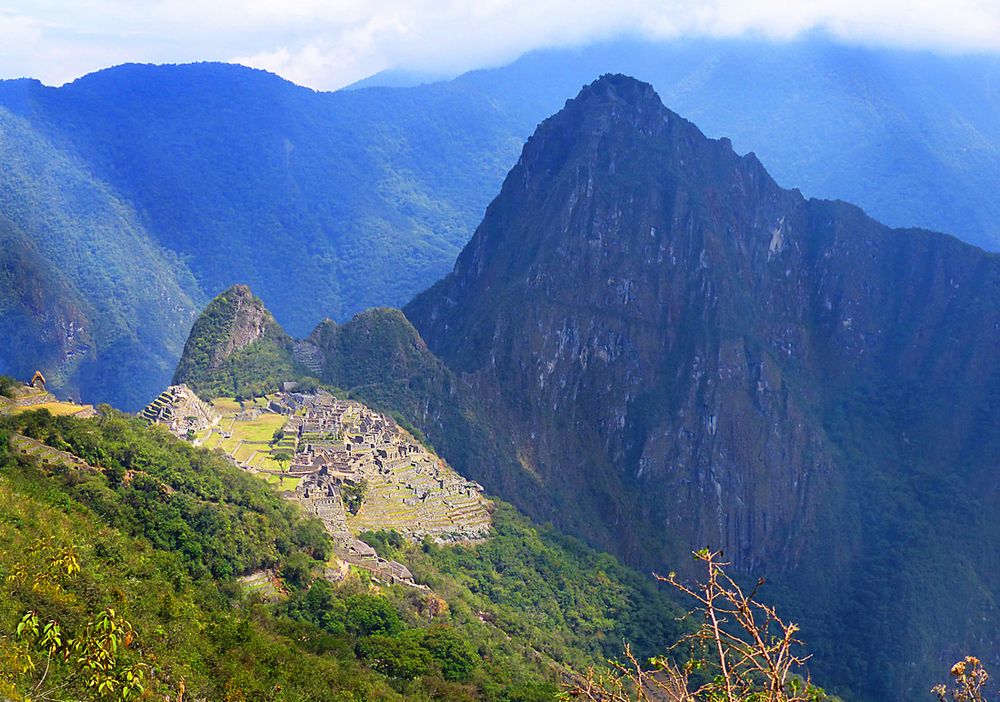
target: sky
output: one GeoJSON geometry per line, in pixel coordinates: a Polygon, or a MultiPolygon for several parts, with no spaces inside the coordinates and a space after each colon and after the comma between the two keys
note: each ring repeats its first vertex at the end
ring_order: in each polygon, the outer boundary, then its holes
{"type": "Polygon", "coordinates": [[[271,71],[299,84],[322,90],[333,90],[388,68],[433,74],[455,74],[475,68],[502,65],[533,49],[574,46],[626,36],[657,40],[681,37],[752,37],[784,41],[815,30],[847,43],[955,53],[1000,53],[1000,0],[199,0],[89,0],[85,3],[55,0],[0,0],[0,78],[33,77],[56,86],[98,69],[127,62],[171,63],[210,60],[235,62],[271,71]]]}

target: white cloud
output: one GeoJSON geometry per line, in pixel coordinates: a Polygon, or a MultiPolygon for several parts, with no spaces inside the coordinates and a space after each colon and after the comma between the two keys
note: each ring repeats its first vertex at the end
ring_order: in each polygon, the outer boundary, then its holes
{"type": "Polygon", "coordinates": [[[200,60],[233,60],[271,70],[296,82],[322,89],[333,89],[387,67],[433,72],[456,72],[480,66],[501,64],[533,48],[573,45],[629,33],[660,39],[688,35],[729,37],[749,34],[783,40],[817,28],[848,42],[944,50],[1000,52],[1000,0],[617,0],[218,0],[206,3],[193,0],[159,0],[123,3],[112,0],[93,0],[85,5],[54,0],[19,0],[16,7],[0,7],[0,76],[34,75],[54,85],[104,66],[127,61],[174,62],[200,60]]]}

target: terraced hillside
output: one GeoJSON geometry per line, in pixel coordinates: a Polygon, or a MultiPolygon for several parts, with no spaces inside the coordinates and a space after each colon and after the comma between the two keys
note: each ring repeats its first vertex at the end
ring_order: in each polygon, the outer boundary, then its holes
{"type": "Polygon", "coordinates": [[[195,445],[224,451],[238,466],[265,479],[322,521],[333,540],[337,557],[391,581],[413,582],[405,566],[382,558],[356,536],[367,531],[391,530],[416,543],[428,538],[437,543],[471,542],[490,535],[492,504],[484,497],[482,487],[462,477],[393,420],[357,402],[340,400],[328,393],[278,393],[246,401],[217,397],[210,406],[197,399],[185,386],[169,388],[141,413],[142,418],[167,426],[177,437],[191,439],[195,445]],[[196,426],[197,416],[180,416],[198,409],[209,419],[196,426]]]}
{"type": "Polygon", "coordinates": [[[27,385],[14,385],[10,390],[10,397],[0,395],[0,414],[17,414],[33,410],[45,410],[56,416],[76,416],[80,418],[85,418],[93,415],[94,409],[92,405],[60,400],[42,385],[38,387],[27,385]]]}

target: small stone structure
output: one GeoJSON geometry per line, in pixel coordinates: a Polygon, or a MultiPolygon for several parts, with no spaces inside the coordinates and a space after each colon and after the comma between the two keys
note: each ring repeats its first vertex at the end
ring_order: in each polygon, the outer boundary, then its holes
{"type": "Polygon", "coordinates": [[[216,425],[221,417],[211,406],[200,399],[188,386],[181,384],[167,388],[139,413],[140,417],[151,423],[159,423],[165,425],[170,432],[181,438],[186,438],[189,431],[197,432],[216,425]]]}
{"type": "Polygon", "coordinates": [[[47,391],[46,390],[46,381],[44,376],[40,370],[36,370],[32,379],[29,385],[43,392],[47,391]]]}
{"type": "Polygon", "coordinates": [[[36,408],[46,405],[59,406],[46,408],[63,415],[73,416],[79,418],[87,418],[96,415],[93,406],[88,404],[77,404],[71,400],[61,401],[46,389],[46,380],[40,371],[36,371],[31,381],[13,387],[13,398],[0,398],[0,414],[3,414],[36,408]]]}

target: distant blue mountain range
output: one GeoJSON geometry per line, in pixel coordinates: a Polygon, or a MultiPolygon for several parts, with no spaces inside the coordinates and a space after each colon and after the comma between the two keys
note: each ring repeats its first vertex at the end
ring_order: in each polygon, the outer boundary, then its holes
{"type": "Polygon", "coordinates": [[[56,380],[56,388],[136,408],[165,382],[198,305],[235,282],[251,284],[290,333],[301,335],[324,315],[340,321],[372,305],[401,305],[448,272],[534,126],[602,72],[624,72],[651,82],[667,105],[696,122],[710,136],[729,136],[738,152],[755,151],[779,181],[813,196],[850,200],[888,224],[939,229],[994,251],[1000,246],[1000,57],[960,57],[847,47],[814,38],[784,45],[742,41],[695,41],[658,44],[629,41],[529,54],[507,67],[472,72],[448,81],[405,87],[377,87],[381,81],[403,86],[433,78],[391,73],[334,93],[317,93],[261,71],[223,64],[171,66],[126,65],[104,70],[57,89],[26,80],[0,82],[0,155],[8,171],[0,181],[0,234],[10,244],[0,251],[0,265],[10,281],[0,292],[0,333],[30,333],[38,342],[0,349],[0,369],[20,374],[42,365],[56,380]],[[84,230],[93,245],[79,245],[84,230]]]}

